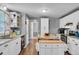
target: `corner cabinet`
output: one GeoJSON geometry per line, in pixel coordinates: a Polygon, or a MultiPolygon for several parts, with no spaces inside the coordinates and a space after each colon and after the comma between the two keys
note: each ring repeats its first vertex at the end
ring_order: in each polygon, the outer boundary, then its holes
{"type": "Polygon", "coordinates": [[[41,18],[41,35],[44,35],[45,33],[49,33],[49,18],[41,18]]]}
{"type": "Polygon", "coordinates": [[[21,49],[21,39],[19,38],[20,39],[15,39],[11,41],[0,46],[0,55],[18,55],[20,53],[21,49]]]}

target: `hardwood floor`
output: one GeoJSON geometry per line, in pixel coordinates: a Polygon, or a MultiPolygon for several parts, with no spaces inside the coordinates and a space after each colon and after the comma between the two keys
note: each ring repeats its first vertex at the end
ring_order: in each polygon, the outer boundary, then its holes
{"type": "Polygon", "coordinates": [[[35,44],[37,41],[37,39],[32,39],[31,41],[26,48],[25,48],[21,51],[20,55],[37,55],[37,50],[36,52],[35,44]]]}
{"type": "MultiPolygon", "coordinates": [[[[35,45],[38,40],[36,39],[32,39],[31,41],[26,48],[23,49],[19,55],[38,55],[38,52],[36,50],[35,45]]],[[[68,51],[63,54],[65,55],[72,55],[68,53],[68,51]]]]}

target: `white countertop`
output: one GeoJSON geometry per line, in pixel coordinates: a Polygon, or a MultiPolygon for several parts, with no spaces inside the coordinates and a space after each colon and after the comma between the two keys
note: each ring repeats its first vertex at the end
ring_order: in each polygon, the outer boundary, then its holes
{"type": "Polygon", "coordinates": [[[0,47],[3,43],[4,44],[13,40],[17,39],[21,37],[21,35],[19,35],[14,38],[6,39],[8,38],[4,39],[0,39],[0,47]]]}
{"type": "Polygon", "coordinates": [[[8,42],[12,40],[13,39],[0,39],[0,45],[1,45],[8,42]]]}
{"type": "Polygon", "coordinates": [[[71,38],[78,39],[79,41],[79,37],[73,36],[67,36],[71,38]]]}

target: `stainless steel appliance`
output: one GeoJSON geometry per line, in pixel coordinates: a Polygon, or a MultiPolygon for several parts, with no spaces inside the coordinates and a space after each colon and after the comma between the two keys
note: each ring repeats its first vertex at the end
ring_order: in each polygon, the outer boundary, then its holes
{"type": "Polygon", "coordinates": [[[75,31],[69,31],[69,36],[75,36],[75,31]]]}
{"type": "Polygon", "coordinates": [[[25,36],[21,36],[21,51],[24,47],[25,45],[25,36]]]}
{"type": "Polygon", "coordinates": [[[59,28],[58,31],[59,34],[68,34],[69,32],[69,28],[59,28]]]}
{"type": "Polygon", "coordinates": [[[67,45],[67,36],[69,33],[69,28],[59,28],[58,31],[59,34],[61,34],[61,40],[65,42],[67,45]]]}
{"type": "Polygon", "coordinates": [[[67,45],[67,36],[63,35],[61,35],[61,40],[65,42],[67,45]]]}

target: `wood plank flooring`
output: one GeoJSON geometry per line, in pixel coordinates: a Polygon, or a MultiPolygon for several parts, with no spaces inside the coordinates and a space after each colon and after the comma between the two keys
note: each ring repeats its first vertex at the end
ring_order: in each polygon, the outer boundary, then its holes
{"type": "Polygon", "coordinates": [[[26,48],[25,48],[21,51],[20,55],[37,55],[37,50],[36,52],[35,44],[37,41],[37,39],[32,39],[31,41],[26,48]]]}
{"type": "MultiPolygon", "coordinates": [[[[31,41],[26,48],[23,49],[19,55],[38,55],[37,51],[36,50],[35,45],[38,40],[36,39],[32,39],[31,41]]],[[[65,52],[65,55],[72,55],[67,52],[65,52]]]]}

